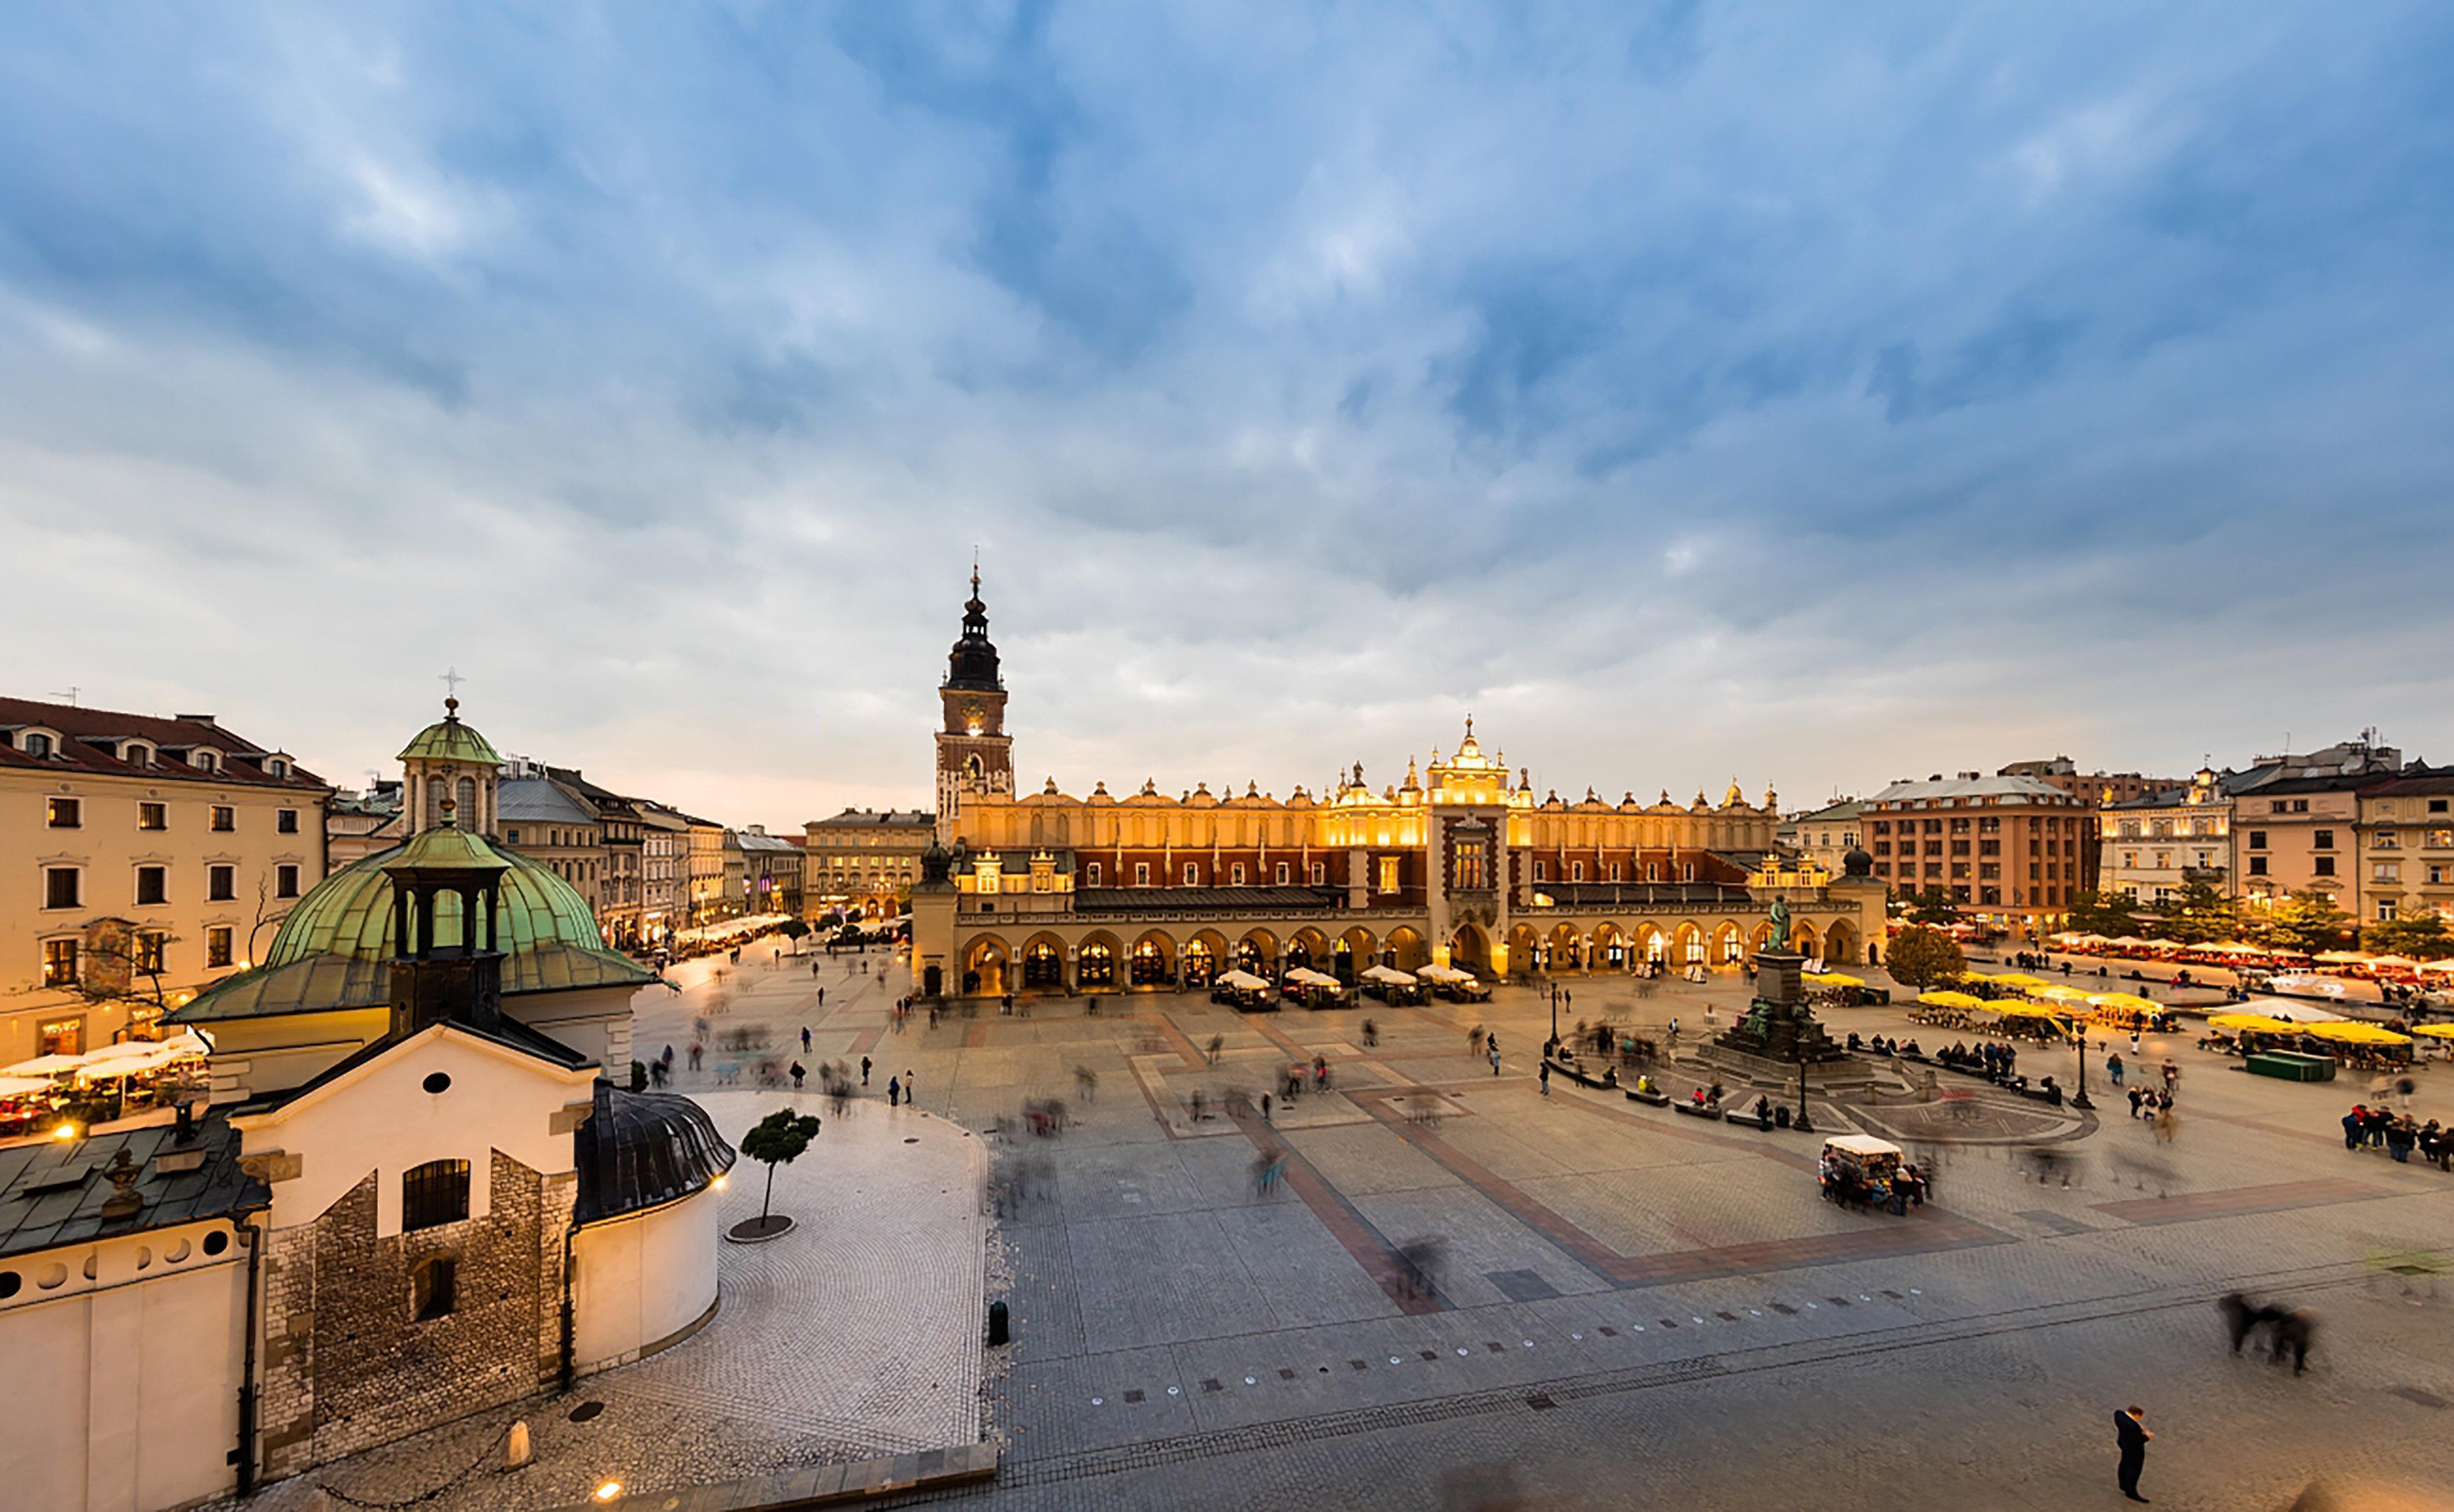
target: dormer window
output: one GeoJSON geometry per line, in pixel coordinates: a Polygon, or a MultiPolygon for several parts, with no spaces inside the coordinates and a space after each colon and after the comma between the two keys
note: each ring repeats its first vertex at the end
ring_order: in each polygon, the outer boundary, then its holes
{"type": "Polygon", "coordinates": [[[21,737],[20,748],[26,755],[39,758],[48,758],[53,754],[53,742],[50,736],[40,733],[30,733],[21,737]]]}
{"type": "Polygon", "coordinates": [[[138,766],[150,766],[152,761],[152,749],[148,745],[131,742],[124,747],[122,759],[129,764],[138,766]]]}
{"type": "Polygon", "coordinates": [[[191,753],[191,765],[200,771],[212,772],[220,770],[216,754],[208,749],[198,748],[191,753]]]}
{"type": "Polygon", "coordinates": [[[264,764],[268,774],[276,778],[286,778],[290,772],[290,765],[287,760],[279,757],[272,757],[264,764]]]}

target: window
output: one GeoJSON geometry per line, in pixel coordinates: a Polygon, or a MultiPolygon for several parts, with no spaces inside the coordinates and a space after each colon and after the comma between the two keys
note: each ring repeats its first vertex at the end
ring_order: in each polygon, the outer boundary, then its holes
{"type": "Polygon", "coordinates": [[[157,865],[136,867],[134,902],[139,905],[158,905],[167,902],[167,868],[157,865]]]}
{"type": "Polygon", "coordinates": [[[2400,869],[2398,861],[2378,861],[2373,864],[2373,880],[2380,882],[2400,882],[2400,869]]]}
{"type": "Polygon", "coordinates": [[[218,770],[218,757],[211,750],[198,749],[191,754],[191,764],[197,769],[211,772],[218,770]]]}
{"type": "Polygon", "coordinates": [[[300,886],[300,870],[297,865],[285,863],[276,866],[274,893],[277,897],[293,898],[299,896],[300,886]]]}
{"type": "Polygon", "coordinates": [[[1538,859],[1533,864],[1533,879],[1539,882],[1547,880],[1547,863],[1538,859]]]}
{"type": "Polygon", "coordinates": [[[235,899],[234,867],[231,865],[213,865],[208,867],[208,899],[214,901],[229,901],[235,899]]]}
{"type": "Polygon", "coordinates": [[[1101,864],[1097,862],[1090,862],[1086,869],[1086,886],[1096,887],[1101,885],[1102,870],[1101,864]]]}
{"type": "Polygon", "coordinates": [[[2334,841],[2334,831],[2322,829],[2313,832],[2313,847],[2320,850],[2332,849],[2334,841]]]}
{"type": "Polygon", "coordinates": [[[1571,863],[1571,880],[1580,882],[1585,881],[1585,863],[1580,860],[1571,863]]]}
{"type": "Polygon", "coordinates": [[[2271,800],[2271,812],[2278,814],[2287,813],[2287,803],[2283,800],[2271,800]]]}
{"type": "Polygon", "coordinates": [[[233,961],[232,940],[233,933],[230,926],[213,926],[206,930],[206,964],[208,968],[228,968],[233,961]]]}
{"type": "Polygon", "coordinates": [[[1291,879],[1291,871],[1289,863],[1280,862],[1276,864],[1275,880],[1277,885],[1287,885],[1291,879]]]}
{"type": "Polygon", "coordinates": [[[21,748],[28,756],[39,758],[49,757],[52,752],[52,744],[50,736],[39,734],[28,734],[23,739],[21,748]]]}
{"type": "Polygon", "coordinates": [[[297,834],[299,830],[299,812],[293,808],[283,808],[276,813],[276,832],[283,834],[297,834]]]}
{"type": "Polygon", "coordinates": [[[1614,883],[1619,882],[1622,878],[1622,870],[1621,863],[1614,862],[1610,864],[1610,880],[1614,883]]]}
{"type": "Polygon", "coordinates": [[[2374,832],[2373,839],[2375,847],[2379,849],[2400,849],[2399,832],[2391,829],[2381,829],[2374,832]]]}
{"type": "Polygon", "coordinates": [[[1693,881],[1695,877],[1695,867],[1693,862],[1682,863],[1680,869],[1682,881],[1693,881]]]}
{"type": "Polygon", "coordinates": [[[1310,864],[1310,880],[1312,884],[1318,886],[1325,883],[1325,863],[1317,861],[1310,864]]]}
{"type": "Polygon", "coordinates": [[[213,805],[211,811],[211,830],[217,832],[231,832],[235,830],[234,811],[231,806],[221,805],[213,805]]]}
{"type": "Polygon", "coordinates": [[[1399,890],[1400,865],[1398,857],[1382,857],[1378,861],[1378,891],[1384,894],[1395,893],[1399,890]]]}
{"type": "Polygon", "coordinates": [[[38,1026],[36,1052],[41,1055],[80,1055],[84,1048],[84,1021],[81,1018],[42,1021],[38,1026]]]}
{"type": "MultiPolygon", "coordinates": [[[[517,844],[521,842],[521,831],[515,827],[506,827],[505,834],[507,843],[517,844]]],[[[838,866],[842,865],[842,857],[837,857],[835,863],[838,866]]]]}
{"type": "Polygon", "coordinates": [[[2263,850],[2267,848],[2267,832],[2261,830],[2249,831],[2248,845],[2251,850],[2263,850]]]}
{"type": "Polygon", "coordinates": [[[1238,862],[1233,864],[1231,869],[1232,884],[1239,887],[1246,884],[1246,869],[1244,863],[1238,862]]]}
{"type": "Polygon", "coordinates": [[[152,748],[140,743],[131,743],[124,748],[122,759],[131,765],[143,767],[151,765],[152,759],[152,748]]]}
{"type": "Polygon", "coordinates": [[[1182,884],[1186,886],[1193,886],[1197,885],[1197,863],[1186,862],[1182,870],[1182,884]]]}
{"type": "Polygon", "coordinates": [[[72,867],[51,867],[45,870],[45,908],[50,909],[73,909],[81,906],[81,873],[72,867]]]}
{"type": "Polygon", "coordinates": [[[143,831],[162,831],[167,829],[167,806],[160,802],[139,802],[138,828],[143,831]]]}
{"type": "Polygon", "coordinates": [[[142,975],[159,975],[166,970],[165,961],[167,936],[159,931],[145,931],[138,934],[135,958],[135,970],[142,975]]]}
{"type": "Polygon", "coordinates": [[[43,941],[43,985],[47,987],[68,987],[76,985],[79,979],[79,942],[72,938],[61,938],[43,941]]]}
{"type": "Polygon", "coordinates": [[[430,1258],[416,1265],[412,1274],[412,1300],[413,1320],[422,1322],[442,1318],[453,1312],[456,1288],[456,1261],[452,1256],[438,1256],[430,1258]]]}
{"type": "Polygon", "coordinates": [[[2320,856],[2313,859],[2313,875],[2321,877],[2331,877],[2337,875],[2335,858],[2331,856],[2320,856]]]}
{"type": "Polygon", "coordinates": [[[2454,829],[2437,828],[2427,832],[2425,843],[2428,849],[2454,848],[2454,829]]]}
{"type": "Polygon", "coordinates": [[[2294,799],[2291,812],[2298,814],[2309,812],[2309,801],[2305,799],[2294,799]]]}
{"type": "Polygon", "coordinates": [[[81,800],[73,797],[54,797],[47,798],[47,823],[49,828],[81,828],[81,800]]]}
{"type": "Polygon", "coordinates": [[[2383,897],[2376,900],[2376,918],[2380,921],[2392,921],[2398,917],[2398,899],[2391,897],[2383,897]]]}
{"type": "Polygon", "coordinates": [[[1135,866],[1135,875],[1134,885],[1137,887],[1147,887],[1150,883],[1150,865],[1146,862],[1136,862],[1135,866]]]}
{"type": "Polygon", "coordinates": [[[428,1162],[406,1171],[402,1179],[402,1230],[411,1232],[463,1220],[469,1217],[470,1166],[467,1160],[445,1159],[428,1162]]]}
{"type": "Polygon", "coordinates": [[[1888,857],[1891,853],[1891,845],[1889,841],[1883,840],[1875,841],[1873,849],[1875,855],[1879,857],[1888,857]]]}
{"type": "Polygon", "coordinates": [[[2248,873],[2252,876],[2268,876],[2268,857],[2264,856],[2254,856],[2248,858],[2248,873]]]}

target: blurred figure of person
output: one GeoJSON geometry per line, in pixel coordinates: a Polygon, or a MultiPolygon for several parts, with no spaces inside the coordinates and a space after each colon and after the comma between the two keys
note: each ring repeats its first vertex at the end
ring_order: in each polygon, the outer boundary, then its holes
{"type": "Polygon", "coordinates": [[[890,1107],[895,1108],[900,1105],[902,1094],[902,1087],[899,1079],[891,1076],[888,1085],[890,1107]]]}
{"type": "Polygon", "coordinates": [[[2294,1374],[2298,1376],[2305,1373],[2309,1350],[2314,1340],[2315,1320],[2308,1312],[2300,1310],[2271,1310],[2271,1361],[2281,1365],[2289,1352],[2294,1363],[2294,1374]]]}

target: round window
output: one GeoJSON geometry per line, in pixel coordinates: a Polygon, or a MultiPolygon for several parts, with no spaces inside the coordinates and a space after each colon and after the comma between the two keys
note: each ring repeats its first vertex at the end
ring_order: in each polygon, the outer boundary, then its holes
{"type": "Polygon", "coordinates": [[[23,1280],[21,1274],[15,1271],[0,1272],[0,1300],[14,1297],[22,1289],[23,1280]]]}
{"type": "Polygon", "coordinates": [[[166,1253],[165,1259],[170,1263],[175,1264],[183,1262],[190,1258],[191,1246],[188,1240],[182,1239],[173,1243],[166,1253]]]}
{"type": "Polygon", "coordinates": [[[230,1245],[230,1237],[228,1232],[217,1230],[208,1234],[202,1241],[203,1253],[209,1257],[216,1257],[226,1252],[230,1245]]]}
{"type": "Polygon", "coordinates": [[[449,1089],[452,1084],[452,1078],[446,1073],[438,1071],[429,1074],[422,1081],[423,1090],[432,1095],[440,1095],[449,1089]]]}
{"type": "Polygon", "coordinates": [[[64,1284],[68,1278],[68,1271],[64,1264],[54,1262],[45,1267],[37,1279],[37,1285],[44,1289],[55,1289],[64,1284]]]}

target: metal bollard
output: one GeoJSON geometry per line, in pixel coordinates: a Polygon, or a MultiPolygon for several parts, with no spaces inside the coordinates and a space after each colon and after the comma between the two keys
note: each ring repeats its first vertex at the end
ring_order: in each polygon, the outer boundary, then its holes
{"type": "Polygon", "coordinates": [[[987,1344],[992,1347],[1007,1344],[1010,1337],[1008,1305],[1003,1300],[990,1302],[988,1310],[988,1326],[987,1344]]]}

